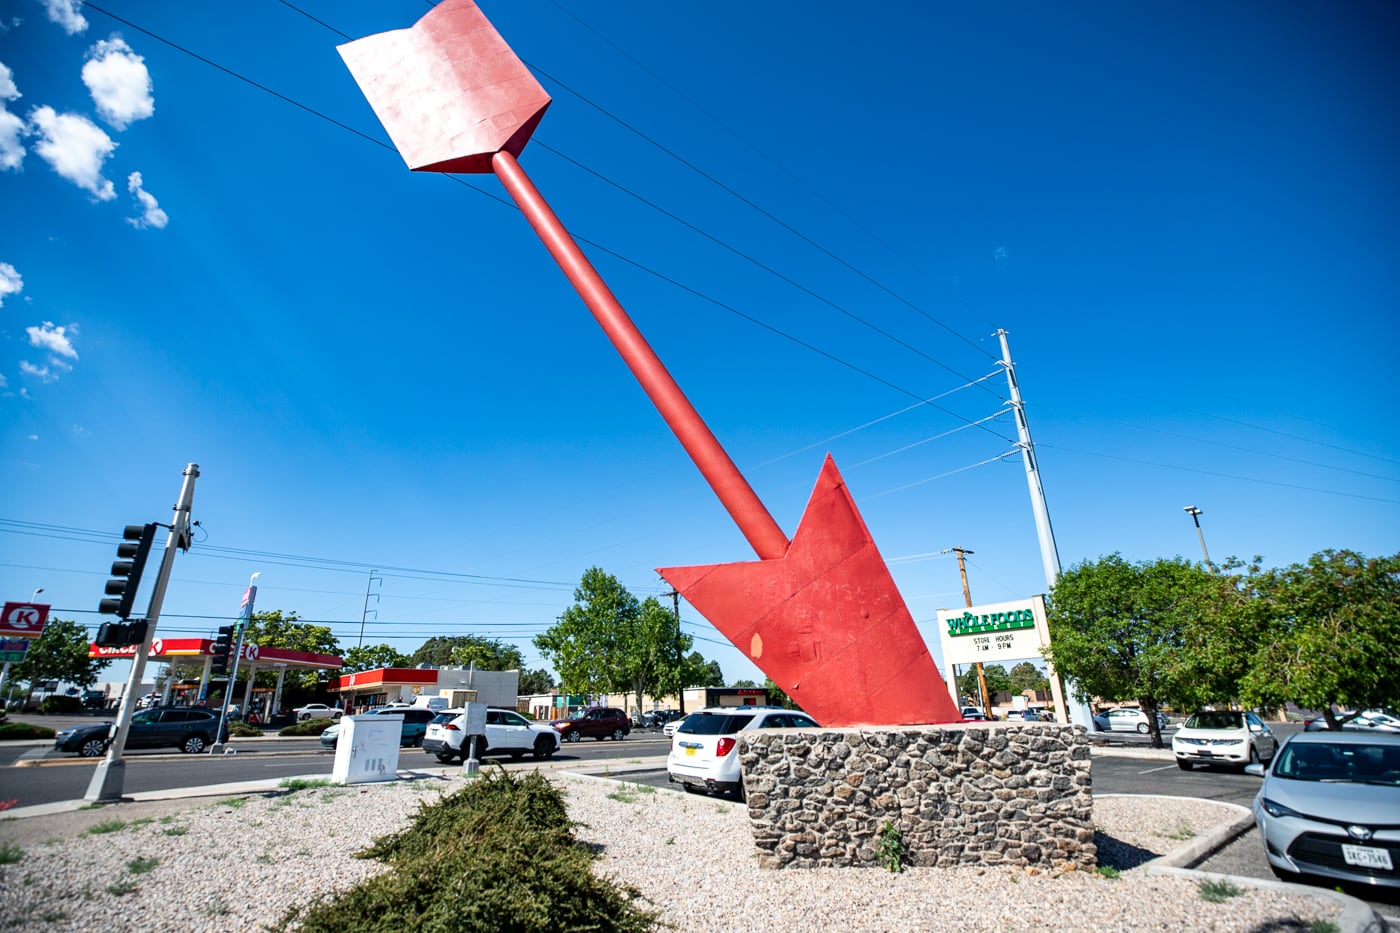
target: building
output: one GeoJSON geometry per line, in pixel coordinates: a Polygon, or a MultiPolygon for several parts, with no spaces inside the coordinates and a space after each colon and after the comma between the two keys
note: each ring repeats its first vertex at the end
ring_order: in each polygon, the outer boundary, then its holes
{"type": "Polygon", "coordinates": [[[340,695],[339,707],[350,712],[360,712],[375,707],[398,703],[412,704],[418,697],[448,695],[453,691],[475,690],[475,699],[494,707],[517,708],[519,670],[488,671],[472,667],[445,666],[440,668],[421,666],[414,668],[383,668],[340,675],[331,691],[340,695]]]}

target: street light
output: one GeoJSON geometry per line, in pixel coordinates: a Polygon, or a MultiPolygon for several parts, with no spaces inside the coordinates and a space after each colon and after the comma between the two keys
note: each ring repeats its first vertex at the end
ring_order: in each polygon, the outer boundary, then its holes
{"type": "Polygon", "coordinates": [[[1210,560],[1200,523],[1199,516],[1204,512],[1193,505],[1184,507],[1184,511],[1191,515],[1197,531],[1201,546],[1205,562],[1209,568],[1213,569],[1213,565],[1210,560]]]}
{"type": "Polygon", "coordinates": [[[44,588],[40,587],[34,590],[29,603],[33,603],[37,599],[38,595],[44,592],[44,588]]]}

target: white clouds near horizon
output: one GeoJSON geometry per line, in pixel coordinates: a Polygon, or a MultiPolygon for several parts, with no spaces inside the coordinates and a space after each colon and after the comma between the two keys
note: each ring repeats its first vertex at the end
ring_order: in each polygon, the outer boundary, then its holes
{"type": "Polygon", "coordinates": [[[116,196],[113,183],[102,175],[103,164],[118,145],[99,127],[83,116],[71,113],[58,114],[53,108],[46,105],[35,108],[30,117],[31,128],[42,138],[33,148],[60,176],[89,192],[100,201],[112,200],[116,196]]]}
{"type": "Polygon", "coordinates": [[[24,123],[19,117],[6,109],[5,102],[15,100],[22,96],[13,79],[13,73],[9,67],[0,61],[0,170],[14,170],[20,168],[26,151],[20,141],[24,133],[24,123]]]}
{"type": "Polygon", "coordinates": [[[137,54],[116,34],[107,39],[96,42],[88,51],[88,59],[81,71],[82,80],[89,90],[98,112],[107,123],[119,130],[125,130],[131,123],[151,117],[155,113],[151,79],[143,57],[137,54]]]}
{"type": "Polygon", "coordinates": [[[127,218],[128,222],[137,229],[155,228],[162,229],[166,227],[169,219],[167,213],[159,207],[157,199],[143,188],[142,173],[133,171],[128,178],[128,189],[141,206],[143,211],[142,216],[127,218]]]}
{"type": "Polygon", "coordinates": [[[12,265],[6,262],[0,262],[0,307],[3,307],[6,296],[18,294],[23,290],[23,279],[17,269],[12,265]]]}
{"type": "Polygon", "coordinates": [[[80,0],[42,0],[49,18],[53,22],[59,24],[70,35],[75,35],[86,30],[88,23],[80,11],[81,4],[80,0]]]}
{"type": "Polygon", "coordinates": [[[48,350],[56,356],[77,359],[78,355],[72,344],[68,334],[68,328],[45,321],[41,326],[32,326],[25,329],[32,346],[48,350]]]}

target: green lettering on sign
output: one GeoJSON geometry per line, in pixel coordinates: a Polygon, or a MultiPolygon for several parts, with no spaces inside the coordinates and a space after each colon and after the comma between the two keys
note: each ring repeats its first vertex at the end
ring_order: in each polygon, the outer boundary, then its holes
{"type": "Polygon", "coordinates": [[[967,612],[947,620],[949,635],[954,637],[959,636],[1032,628],[1036,625],[1032,609],[1019,609],[1011,611],[977,615],[967,612]]]}

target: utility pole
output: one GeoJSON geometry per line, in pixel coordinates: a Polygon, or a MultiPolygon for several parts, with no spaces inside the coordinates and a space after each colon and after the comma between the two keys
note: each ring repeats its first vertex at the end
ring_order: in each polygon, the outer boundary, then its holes
{"type": "Polygon", "coordinates": [[[373,596],[378,604],[380,597],[380,593],[371,593],[371,589],[373,584],[376,580],[382,583],[382,577],[377,576],[377,571],[372,570],[368,578],[358,642],[356,647],[362,647],[366,619],[369,612],[374,612],[377,620],[377,608],[371,611],[368,607],[369,599],[373,596]]]}
{"type": "Polygon", "coordinates": [[[1184,507],[1184,511],[1191,515],[1197,530],[1205,562],[1208,568],[1213,570],[1213,565],[1209,557],[1199,519],[1199,516],[1204,512],[1192,504],[1191,506],[1184,507]]]}
{"type": "Polygon", "coordinates": [[[678,674],[678,684],[677,689],[679,714],[685,715],[684,684],[679,679],[679,673],[682,663],[680,640],[681,636],[679,602],[679,592],[673,588],[670,594],[673,602],[673,610],[675,622],[675,637],[673,643],[678,674]]]}
{"type": "Polygon", "coordinates": [[[187,551],[191,543],[191,513],[195,480],[199,475],[198,464],[189,463],[183,473],[184,478],[154,588],[146,615],[146,633],[133,658],[126,688],[122,697],[107,754],[97,766],[84,799],[93,802],[116,802],[122,799],[125,762],[122,755],[144,670],[155,634],[158,618],[170,577],[177,548],[187,551]]]}
{"type": "MultiPolygon", "coordinates": [[[[945,548],[941,553],[955,552],[957,558],[966,607],[970,609],[973,605],[965,567],[965,555],[976,553],[970,550],[960,547],[945,548]]],[[[992,719],[990,696],[986,683],[983,662],[974,662],[978,681],[983,712],[988,718],[992,719]]]]}
{"type": "MultiPolygon", "coordinates": [[[[1030,431],[1010,351],[1007,330],[998,329],[998,335],[1003,354],[1002,362],[1007,374],[1012,405],[1018,433],[1018,445],[1022,454],[1041,553],[1048,594],[1053,588],[1061,572],[1061,568],[1030,431]]],[[[1068,721],[1093,732],[1092,709],[1084,702],[1071,700],[1074,690],[1067,692],[1066,712],[1068,721]]]]}

